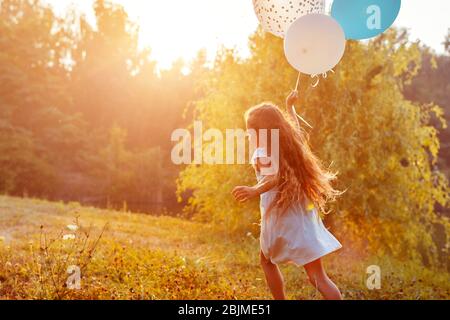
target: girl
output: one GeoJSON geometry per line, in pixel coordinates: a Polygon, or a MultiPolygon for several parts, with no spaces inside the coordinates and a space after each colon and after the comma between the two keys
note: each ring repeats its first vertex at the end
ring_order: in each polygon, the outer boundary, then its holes
{"type": "Polygon", "coordinates": [[[269,287],[275,299],[285,300],[284,281],[278,266],[281,263],[294,263],[304,267],[312,285],[328,300],[342,300],[340,291],[327,275],[322,265],[321,258],[341,248],[341,244],[336,239],[324,226],[316,208],[323,210],[327,201],[334,200],[340,193],[331,187],[331,181],[336,177],[323,169],[319,161],[312,153],[304,136],[293,107],[298,99],[298,94],[295,90],[288,97],[286,103],[288,116],[271,103],[264,103],[248,110],[245,117],[248,130],[252,129],[257,135],[250,135],[251,144],[257,146],[252,159],[258,181],[254,187],[238,186],[231,192],[238,202],[245,202],[260,195],[261,220],[260,251],[261,263],[269,287]],[[274,149],[270,142],[260,141],[258,131],[265,128],[269,133],[272,129],[278,129],[279,137],[279,158],[269,156],[274,149]],[[265,170],[268,166],[278,168],[269,175],[270,170],[265,170]]]}

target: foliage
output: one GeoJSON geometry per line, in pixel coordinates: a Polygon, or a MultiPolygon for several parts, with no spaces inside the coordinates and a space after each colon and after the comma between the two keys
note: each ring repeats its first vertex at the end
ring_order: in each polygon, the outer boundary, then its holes
{"type": "Polygon", "coordinates": [[[20,194],[22,191],[24,196],[29,193],[42,196],[51,191],[52,184],[56,179],[53,169],[48,163],[45,155],[39,148],[31,134],[25,130],[7,125],[1,126],[2,122],[0,120],[0,141],[4,141],[0,145],[0,189],[7,193],[14,194],[20,194]]]}
{"type": "MultiPolygon", "coordinates": [[[[367,44],[349,42],[344,59],[329,78],[321,80],[318,88],[313,89],[307,77],[301,77],[301,112],[316,127],[309,134],[313,148],[326,165],[339,172],[338,188],[346,191],[343,197],[331,206],[335,214],[326,218],[346,245],[358,246],[371,254],[391,254],[404,259],[422,259],[435,263],[440,250],[447,250],[445,246],[438,249],[432,241],[433,224],[443,225],[449,231],[448,220],[435,215],[434,207],[436,203],[446,206],[448,202],[448,183],[444,175],[432,167],[438,157],[439,145],[436,129],[429,124],[430,115],[434,113],[440,118],[442,109],[433,105],[421,106],[405,99],[402,92],[403,86],[415,76],[420,67],[421,55],[418,45],[409,43],[404,34],[390,32],[367,44]]],[[[241,61],[233,51],[224,51],[217,59],[214,67],[204,80],[205,96],[196,103],[196,113],[206,128],[211,127],[221,129],[243,127],[243,114],[248,107],[267,100],[283,105],[284,99],[295,84],[296,74],[285,62],[281,40],[259,32],[250,39],[251,57],[241,61]]],[[[229,229],[247,228],[257,220],[256,202],[246,208],[236,204],[229,195],[234,186],[254,183],[253,173],[245,166],[228,167],[196,165],[186,168],[180,175],[179,194],[192,189],[193,194],[189,201],[191,210],[198,212],[198,218],[226,223],[229,229]]],[[[444,251],[445,261],[449,255],[444,251]]]]}
{"type": "MultiPolygon", "coordinates": [[[[422,48],[423,61],[421,70],[409,85],[405,87],[405,96],[411,100],[426,104],[432,103],[443,107],[444,124],[434,117],[430,120],[439,131],[439,136],[441,143],[441,148],[439,154],[439,159],[437,164],[442,171],[449,175],[450,171],[450,94],[450,50],[448,49],[448,53],[443,55],[439,55],[426,48],[422,48]]],[[[448,48],[448,42],[450,38],[450,32],[446,42],[448,48]]]]}
{"type": "Polygon", "coordinates": [[[151,149],[139,152],[132,152],[126,149],[125,145],[126,133],[119,127],[112,127],[110,134],[110,141],[108,145],[102,152],[102,157],[105,168],[99,173],[100,179],[104,181],[104,186],[105,190],[101,192],[107,195],[109,205],[114,204],[118,206],[127,200],[136,203],[142,201],[151,199],[155,203],[162,201],[161,196],[158,196],[162,189],[163,180],[162,156],[160,148],[151,149]]]}
{"type": "Polygon", "coordinates": [[[180,61],[168,70],[159,70],[150,55],[150,48],[138,48],[138,29],[121,6],[102,0],[95,1],[94,7],[96,22],[95,27],[89,24],[84,16],[70,10],[64,18],[56,16],[50,7],[38,0],[2,0],[0,4],[0,147],[1,154],[0,192],[16,195],[28,195],[54,199],[77,200],[100,205],[109,204],[120,208],[126,203],[137,210],[148,211],[154,208],[154,203],[169,205],[176,203],[174,179],[178,169],[162,163],[169,163],[170,146],[170,133],[185,122],[183,114],[190,118],[190,113],[185,111],[189,101],[198,96],[193,79],[204,69],[205,59],[202,54],[190,65],[191,73],[187,75],[183,72],[186,64],[180,61]],[[116,129],[127,134],[121,141],[126,159],[116,159],[123,164],[108,162],[111,144],[111,133],[116,129]],[[153,193],[162,199],[154,201],[153,193]],[[125,166],[126,170],[121,172],[119,166],[125,166]],[[115,184],[106,186],[107,181],[115,184]]]}

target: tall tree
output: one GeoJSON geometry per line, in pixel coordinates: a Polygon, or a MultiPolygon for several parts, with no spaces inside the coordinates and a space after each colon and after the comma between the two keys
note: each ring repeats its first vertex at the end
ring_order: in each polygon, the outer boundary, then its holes
{"type": "MultiPolygon", "coordinates": [[[[66,125],[70,126],[73,119],[65,115],[63,111],[69,102],[67,94],[67,74],[63,62],[67,49],[66,35],[60,26],[62,21],[55,16],[50,8],[39,1],[11,0],[0,1],[0,122],[2,158],[3,183],[0,190],[17,194],[24,192],[42,195],[55,188],[54,173],[54,163],[56,154],[49,146],[49,139],[56,143],[57,137],[54,132],[66,125]]],[[[64,141],[68,142],[70,138],[66,136],[64,141]]]]}
{"type": "Polygon", "coordinates": [[[137,27],[130,21],[123,7],[107,1],[97,0],[94,5],[96,20],[96,30],[87,22],[85,17],[81,16],[79,20],[79,26],[80,35],[72,54],[74,65],[72,72],[74,105],[77,111],[81,111],[89,123],[97,127],[108,128],[113,121],[121,125],[126,125],[129,118],[132,96],[131,70],[138,57],[137,45],[138,41],[137,27]]]}
{"type": "MultiPolygon", "coordinates": [[[[409,99],[424,104],[437,104],[443,108],[444,123],[435,117],[431,118],[431,122],[438,131],[441,144],[439,155],[439,160],[437,164],[441,170],[449,175],[450,173],[450,97],[449,93],[450,91],[450,54],[438,54],[426,47],[422,47],[422,69],[409,85],[405,86],[405,96],[409,99]]],[[[450,32],[443,43],[449,53],[448,43],[450,39],[450,32]]]]}

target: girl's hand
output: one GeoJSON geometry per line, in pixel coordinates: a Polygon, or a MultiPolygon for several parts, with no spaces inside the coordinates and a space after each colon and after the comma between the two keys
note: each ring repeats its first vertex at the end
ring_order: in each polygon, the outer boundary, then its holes
{"type": "Polygon", "coordinates": [[[256,197],[258,194],[254,187],[240,186],[238,186],[233,189],[232,194],[235,198],[237,202],[238,201],[242,203],[246,202],[251,199],[256,197]]]}
{"type": "Polygon", "coordinates": [[[295,105],[297,102],[299,98],[299,96],[298,91],[292,91],[286,99],[286,104],[287,108],[289,108],[295,105]]]}

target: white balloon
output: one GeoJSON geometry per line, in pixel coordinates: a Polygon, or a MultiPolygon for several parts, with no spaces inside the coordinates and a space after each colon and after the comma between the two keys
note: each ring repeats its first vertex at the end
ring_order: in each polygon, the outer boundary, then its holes
{"type": "Polygon", "coordinates": [[[314,13],[324,13],[325,9],[324,0],[253,0],[255,12],[264,30],[265,30],[275,35],[283,38],[289,26],[298,18],[307,14],[314,13]]]}
{"type": "Polygon", "coordinates": [[[310,14],[299,18],[290,26],[286,34],[284,45],[285,53],[287,60],[294,68],[303,73],[311,75],[315,75],[324,73],[335,67],[340,61],[344,55],[346,44],[345,34],[342,28],[336,20],[329,16],[321,14],[310,14]]]}

